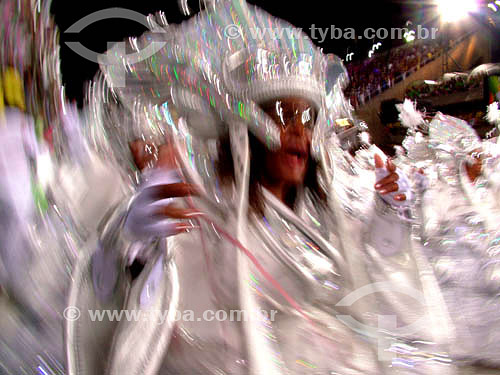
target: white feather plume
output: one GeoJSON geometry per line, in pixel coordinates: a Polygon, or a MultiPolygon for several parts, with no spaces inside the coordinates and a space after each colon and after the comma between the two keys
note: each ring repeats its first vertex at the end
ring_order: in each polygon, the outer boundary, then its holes
{"type": "Polygon", "coordinates": [[[397,104],[396,107],[400,113],[399,118],[403,126],[407,127],[407,128],[415,130],[421,125],[426,122],[425,121],[421,112],[417,111],[416,106],[411,100],[405,99],[404,104],[397,104]]]}
{"type": "Polygon", "coordinates": [[[499,104],[498,102],[494,102],[487,107],[487,113],[485,117],[487,121],[494,125],[500,126],[500,113],[499,104]]]}

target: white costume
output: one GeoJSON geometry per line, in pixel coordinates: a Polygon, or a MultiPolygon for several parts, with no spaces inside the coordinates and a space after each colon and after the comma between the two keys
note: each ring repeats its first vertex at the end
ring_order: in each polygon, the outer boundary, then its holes
{"type": "MultiPolygon", "coordinates": [[[[498,367],[498,352],[500,340],[496,329],[500,321],[497,297],[499,288],[498,277],[499,262],[498,255],[498,236],[500,232],[500,206],[497,199],[496,170],[499,161],[490,154],[496,146],[480,140],[472,129],[465,121],[438,113],[430,123],[425,123],[422,117],[419,125],[426,128],[429,134],[427,138],[410,136],[403,142],[408,152],[407,164],[417,168],[425,167],[425,177],[417,173],[418,178],[415,182],[417,206],[421,212],[422,227],[422,241],[426,255],[433,267],[454,324],[457,339],[451,347],[451,356],[462,364],[478,363],[489,366],[498,367]],[[471,163],[474,152],[483,156],[482,173],[473,183],[466,172],[466,163],[471,163]]],[[[408,127],[413,131],[418,122],[405,121],[408,127]]],[[[402,119],[409,119],[408,111],[402,110],[402,119]]]]}
{"type": "MultiPolygon", "coordinates": [[[[96,143],[108,154],[111,150],[118,159],[127,160],[128,142],[136,138],[163,143],[165,133],[173,138],[181,154],[179,176],[202,187],[201,197],[191,199],[195,207],[207,213],[207,220],[200,220],[200,230],[169,237],[169,226],[147,221],[145,230],[160,229],[150,240],[133,238],[124,228],[155,204],[155,178],[145,181],[134,199],[113,212],[101,228],[95,243],[89,245],[93,253],[78,260],[69,304],[83,312],[80,318],[67,324],[69,374],[307,374],[444,373],[453,369],[445,352],[449,338],[448,319],[435,279],[412,232],[412,224],[401,220],[371,189],[376,180],[363,181],[351,166],[336,143],[332,127],[337,116],[353,116],[340,91],[346,73],[337,57],[323,55],[304,34],[292,35],[282,34],[292,26],[240,1],[220,1],[180,25],[166,25],[162,15],[148,17],[153,32],[129,41],[137,55],[131,59],[118,46],[107,54],[103,67],[106,83],[99,77],[91,94],[96,143]],[[279,130],[258,105],[266,100],[288,96],[304,97],[320,109],[313,137],[311,154],[320,165],[320,178],[329,198],[326,207],[308,190],[299,191],[294,211],[263,190],[264,217],[248,212],[248,186],[250,162],[249,133],[272,150],[279,147],[279,130]],[[229,135],[234,167],[234,184],[222,185],[214,165],[218,139],[229,135]],[[159,327],[157,318],[92,321],[86,311],[88,310],[168,311],[159,327]],[[249,321],[208,321],[201,318],[204,311],[277,310],[274,319],[254,313],[249,321]],[[138,278],[132,282],[126,266],[140,244],[152,255],[138,278]],[[253,40],[250,30],[265,27],[286,36],[278,39],[269,35],[253,40]],[[175,319],[175,312],[182,314],[192,310],[193,318],[175,319]],[[181,117],[174,121],[173,110],[181,117]],[[233,26],[239,35],[231,34],[233,26]]],[[[171,171],[158,180],[173,182],[171,171]]]]}

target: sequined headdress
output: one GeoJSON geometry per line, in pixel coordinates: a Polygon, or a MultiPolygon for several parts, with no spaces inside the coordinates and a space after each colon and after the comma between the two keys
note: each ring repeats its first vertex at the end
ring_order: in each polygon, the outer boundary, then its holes
{"type": "Polygon", "coordinates": [[[459,156],[463,156],[481,147],[481,141],[480,139],[474,130],[466,121],[450,116],[438,112],[432,121],[429,126],[429,133],[431,141],[434,147],[447,147],[452,149],[459,156]]]}
{"type": "Polygon", "coordinates": [[[434,152],[438,163],[438,173],[441,178],[451,184],[457,183],[457,178],[460,174],[464,163],[473,163],[476,154],[483,152],[484,148],[480,139],[474,130],[466,121],[450,116],[438,112],[429,125],[429,142],[430,146],[434,152]]]}
{"type": "Polygon", "coordinates": [[[396,107],[400,113],[399,118],[403,126],[405,126],[408,130],[407,136],[403,142],[403,147],[406,149],[409,159],[414,162],[419,162],[433,159],[434,155],[429,145],[428,139],[424,138],[423,133],[427,133],[429,130],[429,124],[424,118],[423,114],[416,110],[416,104],[410,100],[406,99],[403,104],[397,104],[396,107]]]}
{"type": "Polygon", "coordinates": [[[278,148],[280,141],[277,125],[258,107],[261,102],[274,98],[290,96],[304,97],[316,106],[319,113],[313,139],[313,155],[318,156],[320,139],[333,127],[335,117],[352,117],[352,108],[344,98],[341,91],[347,80],[347,75],[340,59],[332,55],[325,56],[301,30],[239,0],[211,3],[200,13],[179,25],[168,25],[162,12],[148,18],[151,31],[138,38],[132,38],[125,42],[116,44],[101,60],[102,77],[98,77],[91,92],[90,101],[96,124],[101,123],[102,129],[121,134],[123,139],[129,139],[131,131],[136,137],[162,137],[165,131],[179,131],[176,117],[183,118],[190,134],[199,139],[214,139],[226,134],[231,126],[245,126],[270,149],[278,148]],[[102,112],[114,111],[115,104],[129,112],[134,121],[134,129],[119,128],[102,121],[102,112]]]}

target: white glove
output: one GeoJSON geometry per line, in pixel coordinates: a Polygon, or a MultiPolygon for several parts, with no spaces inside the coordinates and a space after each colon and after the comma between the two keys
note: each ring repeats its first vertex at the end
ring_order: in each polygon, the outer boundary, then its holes
{"type": "Polygon", "coordinates": [[[132,240],[142,241],[171,236],[179,233],[185,230],[186,226],[186,221],[174,219],[160,214],[161,209],[180,199],[177,197],[168,197],[163,188],[169,185],[182,182],[178,173],[174,170],[155,169],[153,170],[146,170],[143,174],[144,180],[131,204],[125,225],[126,233],[130,236],[132,240]]]}

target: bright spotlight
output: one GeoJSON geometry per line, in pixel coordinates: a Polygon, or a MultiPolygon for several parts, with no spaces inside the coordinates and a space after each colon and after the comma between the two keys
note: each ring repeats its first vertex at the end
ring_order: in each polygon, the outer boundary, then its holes
{"type": "Polygon", "coordinates": [[[466,17],[471,12],[478,11],[478,5],[477,0],[435,0],[438,8],[438,11],[441,16],[443,22],[455,22],[460,20],[466,17]]]}
{"type": "Polygon", "coordinates": [[[415,39],[415,32],[416,31],[412,30],[408,32],[407,31],[404,35],[404,38],[407,43],[410,43],[414,41],[415,39]]]}

